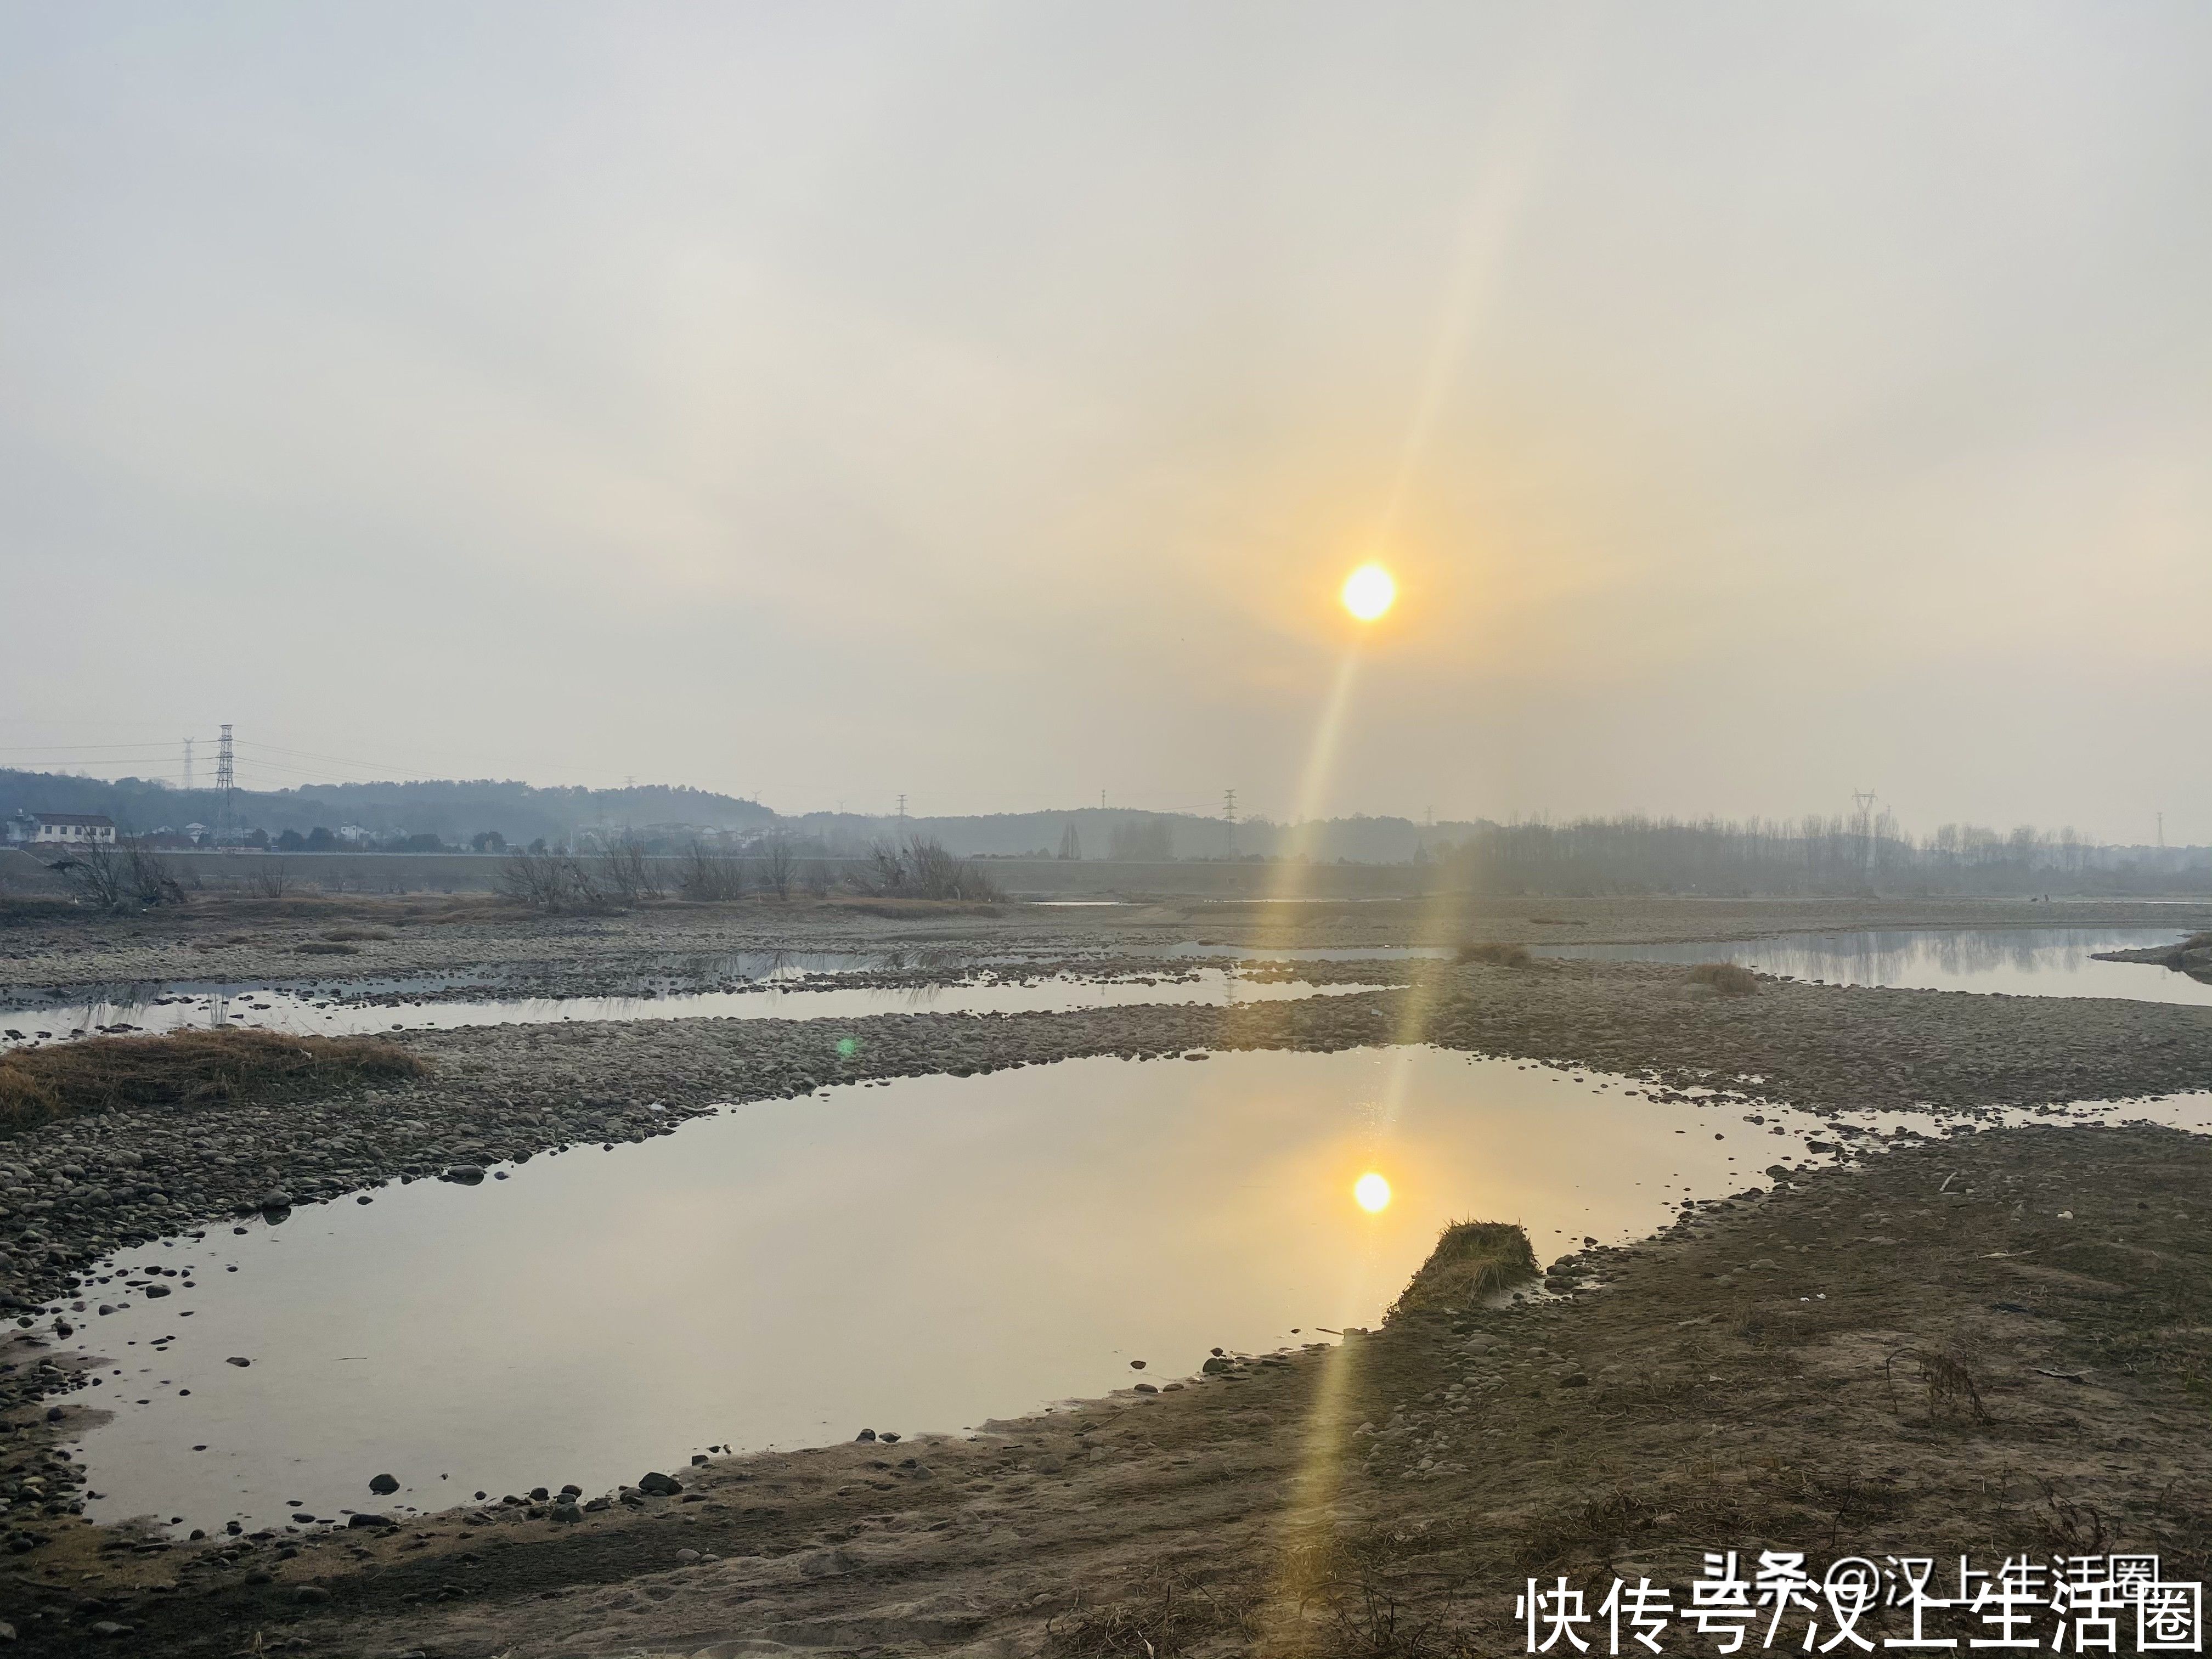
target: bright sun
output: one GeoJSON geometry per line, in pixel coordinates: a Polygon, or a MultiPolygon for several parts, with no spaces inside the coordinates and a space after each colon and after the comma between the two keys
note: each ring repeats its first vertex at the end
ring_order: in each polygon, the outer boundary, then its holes
{"type": "Polygon", "coordinates": [[[1343,605],[1353,617],[1363,622],[1375,622],[1390,609],[1396,597],[1397,585],[1389,571],[1380,565],[1370,562],[1353,570],[1344,583],[1340,595],[1343,605]]]}
{"type": "Polygon", "coordinates": [[[1361,1176],[1355,1183],[1352,1191],[1356,1202],[1364,1210],[1370,1213],[1379,1212],[1390,1204],[1392,1197],[1391,1187],[1386,1178],[1380,1174],[1370,1171],[1361,1176]]]}

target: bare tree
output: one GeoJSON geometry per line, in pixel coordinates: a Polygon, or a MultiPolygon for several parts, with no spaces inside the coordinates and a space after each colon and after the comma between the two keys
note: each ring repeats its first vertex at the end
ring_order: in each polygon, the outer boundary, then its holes
{"type": "Polygon", "coordinates": [[[761,859],[759,878],[762,887],[779,901],[787,901],[799,878],[799,861],[788,841],[779,837],[768,842],[761,859]]]}
{"type": "Polygon", "coordinates": [[[744,878],[741,862],[724,851],[708,848],[695,840],[688,850],[681,885],[684,896],[698,902],[730,902],[743,897],[744,878]]]}
{"type": "Polygon", "coordinates": [[[268,854],[254,861],[246,874],[246,884],[249,892],[258,897],[272,900],[283,899],[291,887],[290,872],[280,854],[268,854]]]}
{"type": "Polygon", "coordinates": [[[599,874],[604,890],[616,902],[632,908],[660,894],[659,877],[635,840],[626,837],[611,847],[600,860],[599,874]]]}
{"type": "Polygon", "coordinates": [[[502,890],[535,908],[549,912],[593,908],[601,902],[601,896],[591,876],[580,861],[564,853],[517,851],[502,860],[500,876],[502,890]]]}
{"type": "Polygon", "coordinates": [[[63,875],[78,902],[106,908],[120,908],[129,894],[128,863],[122,849],[112,842],[91,842],[74,847],[64,859],[51,866],[63,875]]]}
{"type": "Polygon", "coordinates": [[[139,902],[147,905],[185,903],[185,891],[167,865],[153,848],[140,842],[132,842],[127,848],[128,877],[129,887],[139,902]]]}
{"type": "Polygon", "coordinates": [[[1001,890],[973,861],[953,855],[935,838],[923,838],[898,848],[878,842],[871,847],[853,879],[860,890],[876,896],[992,902],[1004,897],[1001,890]]]}

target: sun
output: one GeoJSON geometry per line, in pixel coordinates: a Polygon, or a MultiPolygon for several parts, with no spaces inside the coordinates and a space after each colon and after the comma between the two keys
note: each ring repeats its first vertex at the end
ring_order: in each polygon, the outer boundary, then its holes
{"type": "Polygon", "coordinates": [[[1354,1184],[1352,1191],[1355,1200],[1362,1209],[1370,1213],[1378,1213],[1390,1204],[1393,1196],[1389,1182],[1379,1173],[1370,1171],[1362,1175],[1354,1184]]]}
{"type": "Polygon", "coordinates": [[[1397,596],[1397,585],[1389,572],[1379,564],[1370,562],[1357,568],[1346,578],[1340,592],[1341,601],[1352,616],[1363,622],[1375,622],[1390,610],[1397,596]]]}

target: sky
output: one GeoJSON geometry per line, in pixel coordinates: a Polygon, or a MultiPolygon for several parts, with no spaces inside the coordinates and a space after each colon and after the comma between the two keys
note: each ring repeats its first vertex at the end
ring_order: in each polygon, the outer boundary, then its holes
{"type": "Polygon", "coordinates": [[[2107,841],[2212,841],[2212,12],[2197,4],[0,4],[0,763],[180,775],[180,738],[235,723],[245,787],[397,775],[694,783],[778,806],[944,814],[1108,804],[1254,814],[1833,813],[1866,788],[1904,822],[2071,824],[2107,841]],[[1374,558],[1399,577],[1396,609],[1363,628],[1335,602],[1346,571],[1374,558]]]}

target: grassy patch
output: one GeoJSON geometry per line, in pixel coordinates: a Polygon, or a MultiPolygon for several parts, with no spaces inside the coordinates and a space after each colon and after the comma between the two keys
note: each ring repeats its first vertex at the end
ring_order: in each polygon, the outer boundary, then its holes
{"type": "Polygon", "coordinates": [[[1749,995],[1758,989],[1758,976],[1752,970],[1735,964],[1714,963],[1699,964],[1690,969],[1689,977],[1692,983],[1706,987],[1727,995],[1749,995]]]}
{"type": "Polygon", "coordinates": [[[1527,948],[1518,944],[1488,943],[1474,943],[1461,945],[1456,954],[1456,960],[1460,964],[1482,963],[1515,968],[1529,967],[1534,960],[1527,948]]]}
{"type": "Polygon", "coordinates": [[[359,1083],[404,1081],[425,1075],[428,1066],[418,1057],[389,1042],[364,1037],[299,1037],[258,1030],[205,1030],[155,1036],[113,1037],[0,1054],[0,1132],[13,1132],[47,1121],[119,1108],[189,1107],[231,1100],[320,1094],[359,1083]]]}
{"type": "Polygon", "coordinates": [[[1539,1277],[1539,1265],[1524,1230],[1517,1224],[1463,1220],[1447,1225],[1429,1257],[1391,1310],[1392,1316],[1425,1310],[1462,1310],[1476,1305],[1488,1297],[1539,1277]]]}

